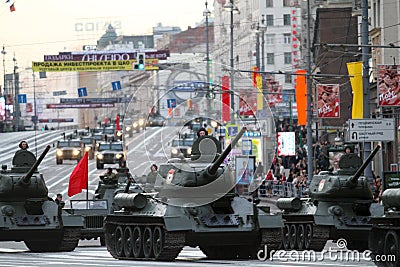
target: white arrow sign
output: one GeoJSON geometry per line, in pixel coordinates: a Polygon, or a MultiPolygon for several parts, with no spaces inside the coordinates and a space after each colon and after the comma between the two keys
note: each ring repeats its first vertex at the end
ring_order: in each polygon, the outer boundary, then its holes
{"type": "Polygon", "coordinates": [[[383,118],[381,119],[369,119],[349,120],[349,142],[360,142],[383,141],[395,141],[395,123],[393,118],[383,118]]]}

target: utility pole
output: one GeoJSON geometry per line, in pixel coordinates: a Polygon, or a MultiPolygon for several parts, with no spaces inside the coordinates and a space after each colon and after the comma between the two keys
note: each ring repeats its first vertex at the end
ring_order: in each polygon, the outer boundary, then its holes
{"type": "Polygon", "coordinates": [[[314,166],[313,165],[313,160],[314,154],[312,142],[312,111],[311,107],[312,101],[312,91],[311,68],[311,53],[310,48],[311,50],[310,40],[311,36],[310,31],[310,21],[311,13],[310,0],[307,0],[307,31],[306,52],[306,56],[307,88],[307,122],[306,126],[307,132],[307,167],[308,181],[311,181],[313,177],[314,166]]]}
{"type": "Polygon", "coordinates": [[[14,78],[14,91],[15,95],[14,100],[14,123],[15,131],[18,132],[19,130],[19,126],[20,110],[18,101],[19,89],[19,75],[16,71],[18,68],[16,59],[14,54],[13,60],[14,64],[14,70],[13,74],[14,78]]]}
{"type": "MultiPolygon", "coordinates": [[[[361,0],[361,12],[362,18],[361,25],[361,34],[362,56],[363,74],[362,78],[363,90],[363,118],[370,118],[370,99],[369,76],[369,53],[370,49],[368,45],[369,38],[368,25],[368,0],[361,0]]],[[[365,170],[365,175],[370,183],[371,187],[373,186],[373,181],[371,164],[369,164],[365,170]]],[[[371,142],[364,142],[364,160],[366,160],[371,153],[371,142]]]]}
{"type": "Polygon", "coordinates": [[[206,22],[206,80],[207,78],[206,84],[208,99],[208,109],[211,110],[211,98],[213,94],[212,88],[210,84],[210,66],[209,47],[209,21],[208,19],[211,13],[208,9],[208,4],[207,0],[206,0],[205,5],[205,11],[203,12],[203,16],[205,16],[206,22]]]}

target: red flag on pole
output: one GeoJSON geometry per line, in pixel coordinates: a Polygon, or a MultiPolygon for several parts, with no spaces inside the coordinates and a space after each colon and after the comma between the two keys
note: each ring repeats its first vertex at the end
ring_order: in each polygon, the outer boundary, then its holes
{"type": "Polygon", "coordinates": [[[16,10],[14,4],[14,2],[10,7],[10,12],[12,12],[16,10]]]}
{"type": "Polygon", "coordinates": [[[119,131],[121,130],[120,123],[120,119],[118,114],[116,117],[116,130],[119,131]]]}
{"type": "Polygon", "coordinates": [[[81,190],[83,189],[87,189],[88,179],[88,152],[85,152],[84,156],[83,157],[79,162],[75,168],[70,176],[68,192],[68,196],[70,197],[83,191],[81,190]]]}

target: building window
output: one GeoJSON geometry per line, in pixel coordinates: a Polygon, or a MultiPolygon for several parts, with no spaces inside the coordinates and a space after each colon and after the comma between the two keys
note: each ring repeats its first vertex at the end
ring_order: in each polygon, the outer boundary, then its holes
{"type": "Polygon", "coordinates": [[[291,34],[283,34],[284,40],[284,44],[290,44],[291,42],[291,34]]]}
{"type": "Polygon", "coordinates": [[[292,75],[291,74],[287,74],[286,72],[285,77],[285,83],[287,83],[291,84],[292,82],[292,75]]]}
{"type": "Polygon", "coordinates": [[[284,64],[291,64],[292,62],[292,53],[290,52],[285,52],[284,55],[284,64]]]}
{"type": "Polygon", "coordinates": [[[285,7],[298,6],[298,4],[297,0],[283,0],[283,6],[285,7]]]}
{"type": "Polygon", "coordinates": [[[283,17],[283,21],[284,25],[288,26],[291,25],[291,15],[289,14],[284,14],[283,17]]]}
{"type": "Polygon", "coordinates": [[[267,53],[267,64],[269,65],[273,65],[274,63],[274,53],[267,53]]]}
{"type": "Polygon", "coordinates": [[[264,35],[267,37],[265,39],[266,45],[270,45],[274,44],[274,34],[268,34],[264,35]]]}
{"type": "Polygon", "coordinates": [[[266,15],[266,20],[267,26],[274,26],[274,16],[272,15],[266,15]]]}
{"type": "Polygon", "coordinates": [[[269,7],[273,7],[273,0],[266,0],[266,7],[268,8],[269,7]]]}

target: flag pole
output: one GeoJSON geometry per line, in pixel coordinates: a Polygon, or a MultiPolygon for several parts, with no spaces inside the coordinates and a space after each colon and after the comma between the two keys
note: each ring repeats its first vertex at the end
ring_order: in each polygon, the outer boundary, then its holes
{"type": "MultiPolygon", "coordinates": [[[[87,179],[86,184],[86,199],[87,201],[86,202],[88,203],[88,191],[89,185],[88,187],[89,183],[88,180],[90,179],[87,179]]],[[[89,153],[87,151],[86,150],[85,154],[89,153]]],[[[88,173],[89,173],[88,167],[87,169],[88,173]]],[[[87,176],[88,178],[88,175],[87,176]]]]}

